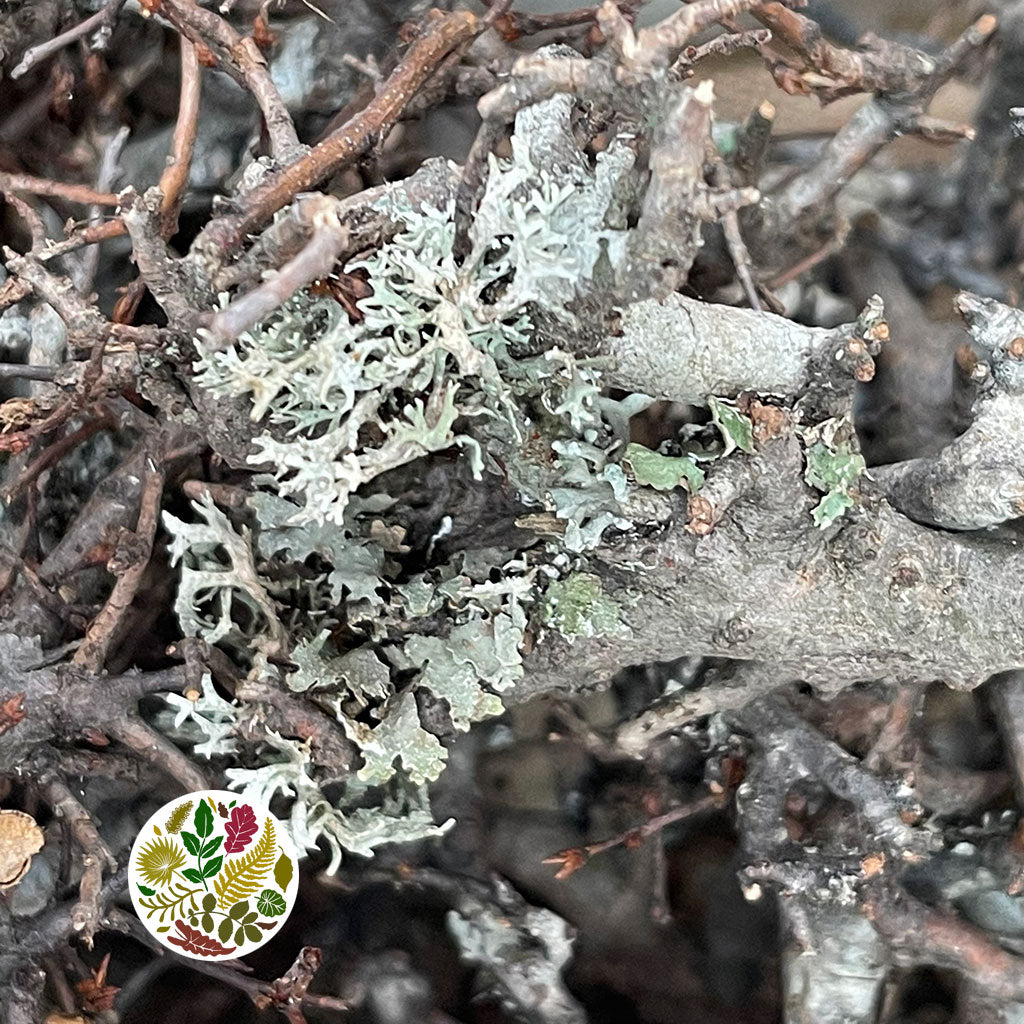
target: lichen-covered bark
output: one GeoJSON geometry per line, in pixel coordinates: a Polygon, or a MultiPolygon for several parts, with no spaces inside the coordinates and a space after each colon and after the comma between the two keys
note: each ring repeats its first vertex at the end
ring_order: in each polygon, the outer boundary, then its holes
{"type": "Polygon", "coordinates": [[[993,673],[1024,663],[1024,605],[1019,598],[1024,552],[986,537],[935,532],[897,513],[867,485],[858,507],[825,533],[816,528],[809,513],[818,496],[803,482],[803,456],[795,437],[770,441],[754,458],[735,457],[712,472],[737,475],[741,485],[718,525],[706,537],[688,533],[684,501],[676,499],[671,520],[659,531],[621,545],[607,544],[598,551],[591,567],[620,607],[623,630],[596,637],[545,635],[527,660],[527,676],[516,693],[520,697],[566,688],[582,689],[608,678],[625,665],[699,654],[773,663],[780,680],[799,677],[831,690],[853,682],[882,678],[904,681],[940,679],[959,688],[977,686],[993,673]]]}

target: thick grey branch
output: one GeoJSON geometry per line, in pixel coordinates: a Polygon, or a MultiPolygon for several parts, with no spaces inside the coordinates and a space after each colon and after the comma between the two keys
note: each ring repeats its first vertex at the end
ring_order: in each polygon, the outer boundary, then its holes
{"type": "Polygon", "coordinates": [[[722,656],[775,663],[780,679],[801,678],[832,691],[849,683],[885,677],[893,682],[944,680],[955,687],[975,687],[995,672],[1024,664],[1024,604],[1018,599],[1024,552],[983,537],[942,533],[916,525],[870,494],[826,533],[815,528],[809,512],[820,496],[803,482],[804,459],[799,442],[791,436],[767,443],[756,456],[729,458],[709,476],[726,469],[738,474],[736,496],[714,530],[699,538],[688,530],[681,497],[672,522],[660,535],[600,548],[593,567],[607,595],[619,603],[622,629],[597,636],[568,638],[548,632],[533,650],[517,698],[554,690],[583,689],[610,677],[623,666],[690,655],[722,656]]]}
{"type": "Polygon", "coordinates": [[[978,346],[983,350],[985,362],[979,363],[975,376],[988,384],[975,404],[973,422],[966,432],[933,457],[916,459],[873,470],[893,505],[915,520],[949,529],[970,530],[993,526],[1024,514],[1024,370],[1024,313],[990,299],[962,293],[956,301],[978,346]]]}
{"type": "Polygon", "coordinates": [[[732,396],[747,390],[794,400],[814,386],[835,396],[850,395],[855,377],[868,380],[873,372],[872,352],[877,353],[879,341],[888,335],[880,300],[870,302],[856,323],[832,330],[804,327],[774,314],[711,304],[672,293],[662,303],[651,299],[629,305],[623,312],[619,332],[604,342],[604,351],[617,359],[613,379],[619,387],[681,402],[703,404],[709,394],[732,396]]]}

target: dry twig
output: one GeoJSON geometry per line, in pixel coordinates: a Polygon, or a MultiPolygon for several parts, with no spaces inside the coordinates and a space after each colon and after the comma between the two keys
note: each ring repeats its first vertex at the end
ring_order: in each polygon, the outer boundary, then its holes
{"type": "Polygon", "coordinates": [[[241,37],[227,21],[214,12],[203,9],[191,0],[162,0],[161,13],[195,46],[212,47],[221,59],[225,70],[252,94],[263,114],[272,153],[278,161],[286,162],[294,159],[302,149],[291,118],[271,77],[264,58],[252,37],[241,37]]]}
{"type": "Polygon", "coordinates": [[[155,452],[147,461],[144,473],[138,519],[134,533],[129,535],[122,534],[115,552],[108,563],[108,569],[115,575],[115,583],[103,608],[93,621],[73,658],[73,663],[96,674],[101,673],[111,646],[123,628],[127,611],[138,590],[151,555],[153,542],[158,523],[164,480],[162,461],[155,452]]]}
{"type": "Polygon", "coordinates": [[[457,11],[436,17],[414,42],[374,99],[364,110],[306,154],[294,161],[246,196],[244,214],[214,220],[200,235],[196,249],[211,243],[220,258],[232,251],[249,233],[261,227],[300,192],[310,188],[349,165],[386,137],[411,99],[449,53],[477,36],[487,25],[468,12],[457,11]]]}
{"type": "Polygon", "coordinates": [[[115,207],[120,203],[117,195],[109,192],[100,192],[86,185],[64,183],[25,174],[0,172],[0,192],[25,192],[30,194],[57,197],[75,203],[115,207]]]}
{"type": "Polygon", "coordinates": [[[96,30],[111,29],[126,0],[108,0],[107,4],[98,11],[66,31],[41,44],[27,49],[19,62],[11,71],[11,78],[16,79],[24,75],[37,64],[71,43],[96,30]]]}
{"type": "Polygon", "coordinates": [[[204,333],[205,346],[210,350],[222,349],[233,343],[241,333],[249,329],[299,291],[318,279],[328,275],[349,243],[349,232],[338,220],[334,202],[326,197],[316,197],[322,200],[309,210],[314,230],[304,248],[262,284],[214,315],[204,333]]]}
{"type": "Polygon", "coordinates": [[[563,879],[573,874],[594,856],[618,846],[633,848],[670,825],[698,815],[721,809],[725,803],[724,794],[708,794],[672,810],[653,817],[641,825],[604,840],[563,850],[545,859],[543,863],[561,865],[555,878],[563,879]]]}

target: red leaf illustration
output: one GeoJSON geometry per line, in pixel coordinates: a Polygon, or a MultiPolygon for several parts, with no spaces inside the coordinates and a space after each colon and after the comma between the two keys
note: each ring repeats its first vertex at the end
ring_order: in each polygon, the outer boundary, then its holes
{"type": "Polygon", "coordinates": [[[167,935],[168,942],[178,945],[188,952],[203,956],[210,956],[225,955],[234,952],[237,947],[226,947],[200,930],[189,927],[181,920],[174,922],[182,937],[167,935]]]}
{"type": "Polygon", "coordinates": [[[252,840],[258,828],[258,823],[253,809],[245,804],[234,807],[231,811],[229,821],[224,825],[227,837],[224,847],[225,853],[236,853],[242,851],[252,840]]]}

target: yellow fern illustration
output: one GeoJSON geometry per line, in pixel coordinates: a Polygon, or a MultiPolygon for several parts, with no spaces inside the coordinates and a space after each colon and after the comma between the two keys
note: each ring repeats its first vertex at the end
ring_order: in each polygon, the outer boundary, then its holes
{"type": "Polygon", "coordinates": [[[224,909],[252,895],[263,886],[264,880],[274,864],[274,855],[276,851],[276,837],[272,820],[268,817],[265,821],[264,833],[247,855],[227,860],[214,882],[214,890],[217,896],[219,908],[224,909]]]}

